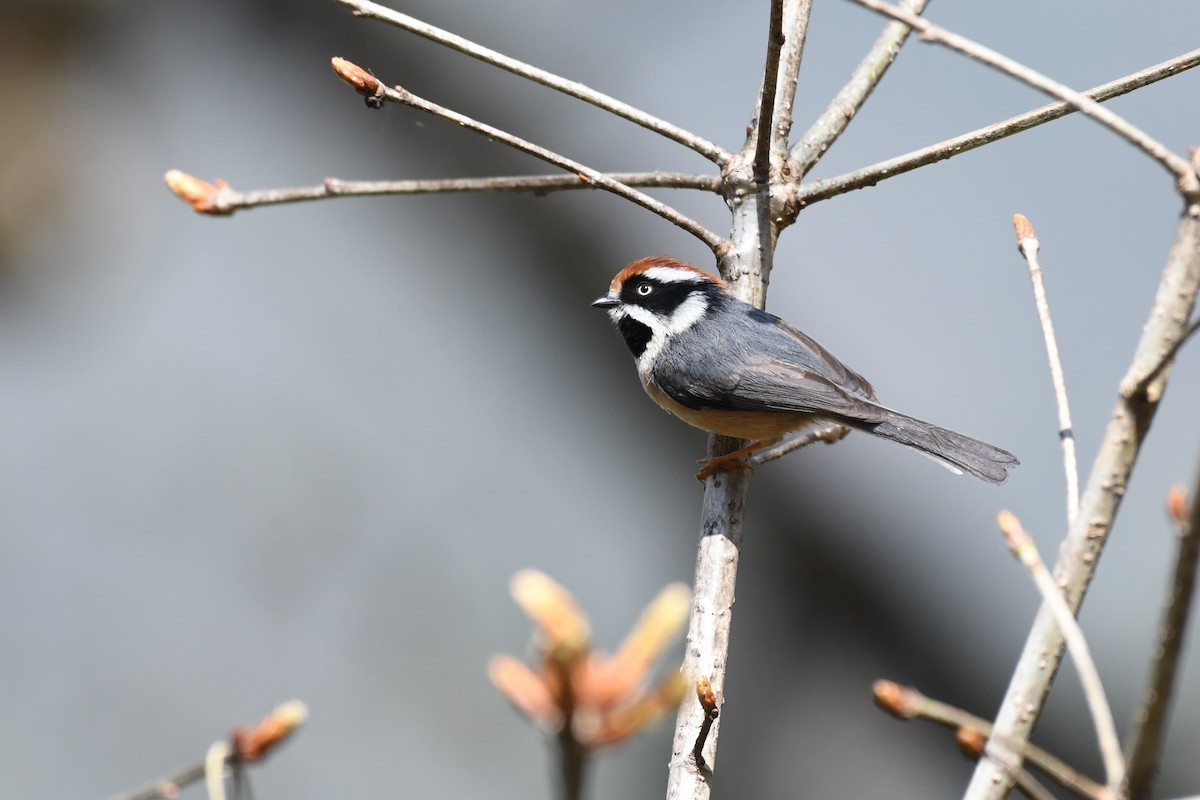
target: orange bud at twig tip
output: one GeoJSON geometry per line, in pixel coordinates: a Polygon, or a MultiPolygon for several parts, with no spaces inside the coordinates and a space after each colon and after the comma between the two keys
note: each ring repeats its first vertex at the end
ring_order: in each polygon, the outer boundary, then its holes
{"type": "Polygon", "coordinates": [[[917,693],[910,689],[894,682],[886,680],[878,680],[873,685],[873,694],[876,704],[886,712],[900,719],[908,720],[913,718],[916,714],[916,705],[915,700],[917,693]]]}
{"type": "Polygon", "coordinates": [[[371,72],[360,67],[352,62],[339,57],[335,57],[330,60],[336,74],[354,88],[356,92],[365,98],[368,107],[375,109],[382,108],[382,99],[386,93],[385,88],[371,72]]]}
{"type": "Polygon", "coordinates": [[[1028,218],[1019,213],[1014,215],[1013,221],[1016,234],[1018,239],[1036,239],[1036,234],[1034,229],[1028,218]]]}
{"type": "Polygon", "coordinates": [[[237,758],[244,761],[256,761],[262,759],[277,745],[306,721],[308,714],[305,704],[300,701],[291,701],[279,706],[250,729],[236,727],[232,735],[233,751],[237,758]]]}
{"type": "Polygon", "coordinates": [[[719,714],[719,710],[715,692],[709,680],[704,677],[700,677],[696,682],[697,697],[708,718],[715,719],[719,714]]]}
{"type": "Polygon", "coordinates": [[[1185,522],[1188,514],[1186,490],[1182,485],[1176,485],[1169,490],[1167,500],[1167,504],[1169,512],[1176,521],[1181,524],[1185,522]]]}
{"type": "Polygon", "coordinates": [[[217,197],[220,189],[228,188],[228,184],[223,181],[218,180],[215,185],[178,170],[171,170],[164,174],[164,181],[169,190],[189,204],[194,211],[201,213],[213,213],[216,208],[217,197]]]}

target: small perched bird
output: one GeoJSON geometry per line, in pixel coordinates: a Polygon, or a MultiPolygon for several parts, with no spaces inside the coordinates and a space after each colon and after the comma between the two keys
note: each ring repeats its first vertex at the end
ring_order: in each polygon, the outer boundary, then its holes
{"type": "Polygon", "coordinates": [[[676,259],[658,256],[632,262],[615,276],[607,293],[591,305],[607,310],[635,358],[643,388],[657,404],[689,424],[709,432],[753,441],[748,447],[704,462],[698,476],[703,479],[718,469],[745,465],[741,458],[816,421],[832,421],[924,452],[955,472],[966,471],[987,482],[1001,484],[1019,461],[1009,451],[881,406],[871,385],[810,337],[776,317],[732,296],[722,279],[676,259]]]}

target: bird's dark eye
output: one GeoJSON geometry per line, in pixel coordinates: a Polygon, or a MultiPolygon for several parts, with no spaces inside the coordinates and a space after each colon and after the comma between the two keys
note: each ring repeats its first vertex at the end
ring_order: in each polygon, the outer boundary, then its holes
{"type": "Polygon", "coordinates": [[[635,288],[636,293],[640,296],[645,297],[650,295],[653,290],[653,286],[647,282],[643,282],[638,284],[635,288]]]}

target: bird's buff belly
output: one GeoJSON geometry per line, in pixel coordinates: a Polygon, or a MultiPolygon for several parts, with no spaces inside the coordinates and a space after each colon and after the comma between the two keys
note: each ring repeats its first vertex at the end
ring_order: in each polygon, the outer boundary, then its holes
{"type": "Polygon", "coordinates": [[[645,382],[644,387],[649,396],[661,407],[691,425],[711,433],[743,439],[758,441],[774,440],[809,425],[818,419],[813,415],[799,412],[726,410],[709,408],[693,409],[678,403],[652,382],[645,382]]]}

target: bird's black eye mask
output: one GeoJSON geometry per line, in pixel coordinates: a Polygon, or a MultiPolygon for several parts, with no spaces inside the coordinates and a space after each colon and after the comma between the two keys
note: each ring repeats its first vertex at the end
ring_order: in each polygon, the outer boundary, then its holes
{"type": "Polygon", "coordinates": [[[689,281],[661,282],[652,278],[638,277],[626,283],[622,288],[620,299],[624,304],[640,306],[659,316],[668,317],[695,291],[700,288],[697,283],[689,281]]]}

